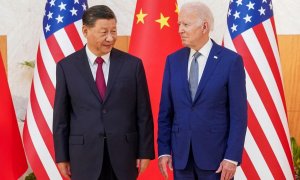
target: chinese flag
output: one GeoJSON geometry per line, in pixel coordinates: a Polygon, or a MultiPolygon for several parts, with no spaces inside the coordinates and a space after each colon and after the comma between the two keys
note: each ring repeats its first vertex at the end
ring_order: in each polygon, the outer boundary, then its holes
{"type": "Polygon", "coordinates": [[[5,70],[0,52],[0,85],[1,89],[0,94],[0,161],[1,165],[0,172],[0,178],[7,180],[14,180],[20,178],[27,169],[27,164],[25,155],[22,143],[15,113],[9,88],[5,70]]]}
{"type": "MultiPolygon", "coordinates": [[[[160,98],[163,73],[166,57],[168,55],[181,47],[181,41],[178,32],[178,8],[176,0],[170,0],[166,1],[158,0],[138,0],[137,3],[135,12],[132,32],[129,50],[130,53],[142,59],[145,68],[150,94],[152,109],[154,118],[155,136],[155,143],[157,138],[157,122],[160,98]]],[[[141,180],[154,179],[158,180],[163,178],[159,171],[158,166],[157,157],[156,160],[151,162],[149,168],[138,178],[141,180]]],[[[154,148],[157,150],[157,143],[154,148]]],[[[172,176],[170,172],[168,177],[172,176]]]]}

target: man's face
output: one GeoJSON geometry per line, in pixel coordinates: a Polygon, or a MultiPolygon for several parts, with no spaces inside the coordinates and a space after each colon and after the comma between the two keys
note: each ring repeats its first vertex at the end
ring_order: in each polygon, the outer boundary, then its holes
{"type": "Polygon", "coordinates": [[[100,56],[104,55],[110,52],[112,49],[116,41],[117,37],[117,33],[116,20],[114,19],[98,19],[93,27],[88,27],[84,25],[83,28],[83,33],[84,35],[87,39],[87,44],[89,48],[95,55],[100,56]]]}
{"type": "Polygon", "coordinates": [[[202,22],[199,18],[199,14],[197,17],[197,13],[194,12],[196,11],[190,11],[189,9],[185,8],[186,9],[181,9],[178,19],[179,29],[179,33],[181,37],[182,43],[184,46],[189,47],[193,49],[198,50],[201,48],[203,42],[207,41],[208,36],[206,27],[208,27],[204,24],[208,22],[202,22]]]}

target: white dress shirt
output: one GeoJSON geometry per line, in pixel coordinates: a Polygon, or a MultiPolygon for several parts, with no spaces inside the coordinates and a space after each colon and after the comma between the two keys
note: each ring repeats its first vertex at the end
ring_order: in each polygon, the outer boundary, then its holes
{"type": "MultiPolygon", "coordinates": [[[[96,61],[97,56],[92,53],[89,49],[87,45],[86,46],[86,51],[89,63],[94,80],[96,80],[96,70],[97,72],[98,64],[94,61],[96,61]]],[[[108,77],[109,73],[110,59],[110,53],[106,54],[100,57],[104,60],[104,63],[102,64],[103,74],[104,72],[104,77],[106,85],[107,85],[108,77]]]]}
{"type": "MultiPolygon", "coordinates": [[[[197,58],[197,59],[199,70],[198,81],[198,85],[199,83],[203,73],[204,69],[205,66],[210,52],[213,45],[212,41],[209,39],[207,42],[198,52],[202,54],[197,58]]],[[[192,49],[190,49],[190,53],[188,63],[188,80],[189,78],[189,74],[191,65],[193,58],[194,53],[195,55],[196,50],[192,49]]]]}

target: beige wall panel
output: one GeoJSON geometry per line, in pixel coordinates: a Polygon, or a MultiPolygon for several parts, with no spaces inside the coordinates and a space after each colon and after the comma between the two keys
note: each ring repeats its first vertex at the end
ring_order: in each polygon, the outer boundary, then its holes
{"type": "Polygon", "coordinates": [[[114,47],[123,51],[128,52],[129,48],[130,37],[128,36],[118,36],[116,43],[114,47]]]}
{"type": "Polygon", "coordinates": [[[288,117],[290,132],[291,136],[294,136],[300,145],[300,35],[281,35],[278,36],[280,56],[281,58],[281,63],[283,75],[284,87],[286,100],[288,117]]]}
{"type": "Polygon", "coordinates": [[[298,145],[300,145],[300,124],[299,126],[300,120],[299,122],[300,118],[300,111],[288,111],[288,113],[289,127],[291,136],[295,137],[297,141],[298,145]]]}
{"type": "Polygon", "coordinates": [[[6,71],[7,73],[7,37],[3,35],[0,35],[0,50],[1,54],[4,64],[6,71]]]}

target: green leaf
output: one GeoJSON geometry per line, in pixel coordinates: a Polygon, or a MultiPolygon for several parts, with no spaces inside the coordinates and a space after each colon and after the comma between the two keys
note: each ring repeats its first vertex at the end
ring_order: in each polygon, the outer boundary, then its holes
{"type": "Polygon", "coordinates": [[[20,64],[24,66],[31,67],[29,68],[34,68],[35,66],[35,61],[31,60],[33,61],[28,61],[26,60],[21,63],[20,64]]]}
{"type": "Polygon", "coordinates": [[[299,179],[300,176],[300,146],[298,146],[298,145],[295,138],[293,137],[291,137],[291,146],[293,157],[293,161],[296,175],[297,175],[299,179]]]}

